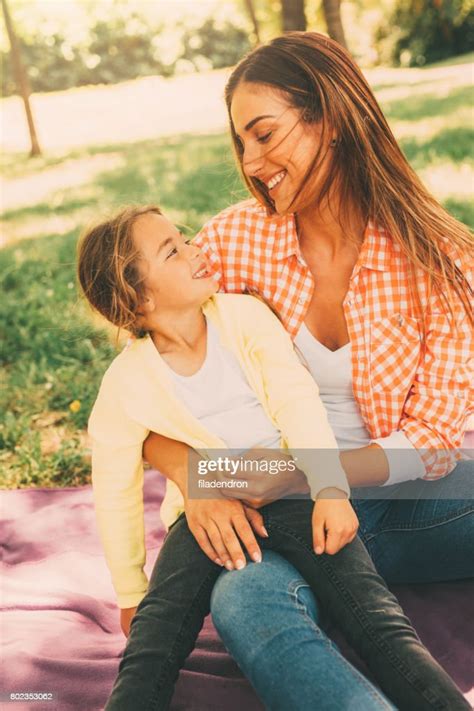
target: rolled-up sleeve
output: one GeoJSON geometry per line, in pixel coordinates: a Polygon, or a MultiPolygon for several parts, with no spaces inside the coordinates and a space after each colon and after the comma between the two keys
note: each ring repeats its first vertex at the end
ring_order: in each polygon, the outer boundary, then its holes
{"type": "Polygon", "coordinates": [[[473,329],[462,307],[458,304],[454,319],[440,311],[429,313],[426,318],[426,330],[423,354],[416,372],[413,384],[405,404],[399,428],[416,449],[424,463],[426,479],[436,479],[450,473],[460,457],[460,450],[473,404],[474,348],[473,329]]]}

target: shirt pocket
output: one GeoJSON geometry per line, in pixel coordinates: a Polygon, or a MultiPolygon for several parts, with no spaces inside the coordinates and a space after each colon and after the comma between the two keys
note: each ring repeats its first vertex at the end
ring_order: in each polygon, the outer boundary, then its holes
{"type": "Polygon", "coordinates": [[[408,392],[413,382],[420,357],[421,345],[419,320],[401,313],[397,313],[385,318],[372,322],[370,332],[370,374],[372,389],[376,391],[389,391],[394,394],[403,391],[408,392]]]}

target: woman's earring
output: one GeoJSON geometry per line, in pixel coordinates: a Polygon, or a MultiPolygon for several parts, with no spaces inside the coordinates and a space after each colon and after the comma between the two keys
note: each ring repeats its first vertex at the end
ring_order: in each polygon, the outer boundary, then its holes
{"type": "Polygon", "coordinates": [[[338,142],[337,139],[332,139],[330,142],[330,146],[333,147],[335,147],[336,146],[338,142]]]}

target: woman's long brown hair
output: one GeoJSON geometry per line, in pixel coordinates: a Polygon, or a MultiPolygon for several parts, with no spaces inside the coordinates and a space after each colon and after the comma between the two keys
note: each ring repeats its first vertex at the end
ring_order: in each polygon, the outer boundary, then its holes
{"type": "Polygon", "coordinates": [[[231,104],[235,90],[241,82],[264,84],[283,92],[292,107],[300,109],[302,121],[322,123],[323,136],[337,135],[337,143],[333,149],[330,169],[322,187],[316,188],[318,167],[326,155],[322,148],[318,150],[291,206],[296,211],[311,204],[319,204],[331,195],[331,189],[336,185],[339,201],[339,217],[342,224],[356,205],[365,220],[371,219],[384,228],[406,256],[412,272],[412,291],[418,311],[423,313],[426,294],[422,294],[416,275],[419,268],[428,275],[428,295],[435,289],[446,312],[454,316],[454,299],[460,301],[470,321],[474,323],[472,308],[473,290],[457,260],[463,265],[472,260],[473,242],[470,230],[446,211],[426,189],[404,156],[365,78],[346,50],[326,36],[311,32],[290,32],[250,52],[235,68],[227,84],[225,94],[235,151],[245,181],[252,194],[273,213],[275,209],[264,184],[257,179],[245,176],[242,166],[243,151],[232,121],[231,104]]]}

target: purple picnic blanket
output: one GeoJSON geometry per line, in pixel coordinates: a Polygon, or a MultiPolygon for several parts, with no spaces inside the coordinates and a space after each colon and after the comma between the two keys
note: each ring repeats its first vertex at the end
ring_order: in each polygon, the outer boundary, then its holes
{"type": "MultiPolygon", "coordinates": [[[[3,491],[2,548],[3,664],[2,703],[14,692],[52,693],[53,701],[16,702],[11,710],[98,711],[103,708],[114,681],[125,640],[121,631],[113,591],[96,531],[91,487],[3,491]]],[[[395,591],[422,639],[470,700],[474,701],[474,666],[472,662],[472,610],[474,582],[460,582],[451,584],[401,586],[395,591]]],[[[225,708],[229,711],[262,711],[262,706],[250,685],[225,650],[208,618],[193,652],[180,675],[172,706],[173,711],[214,711],[225,708]]],[[[164,489],[163,478],[154,470],[145,474],[145,510],[147,557],[146,571],[149,575],[165,534],[158,513],[164,489]]],[[[342,646],[352,660],[351,652],[342,646]]]]}

